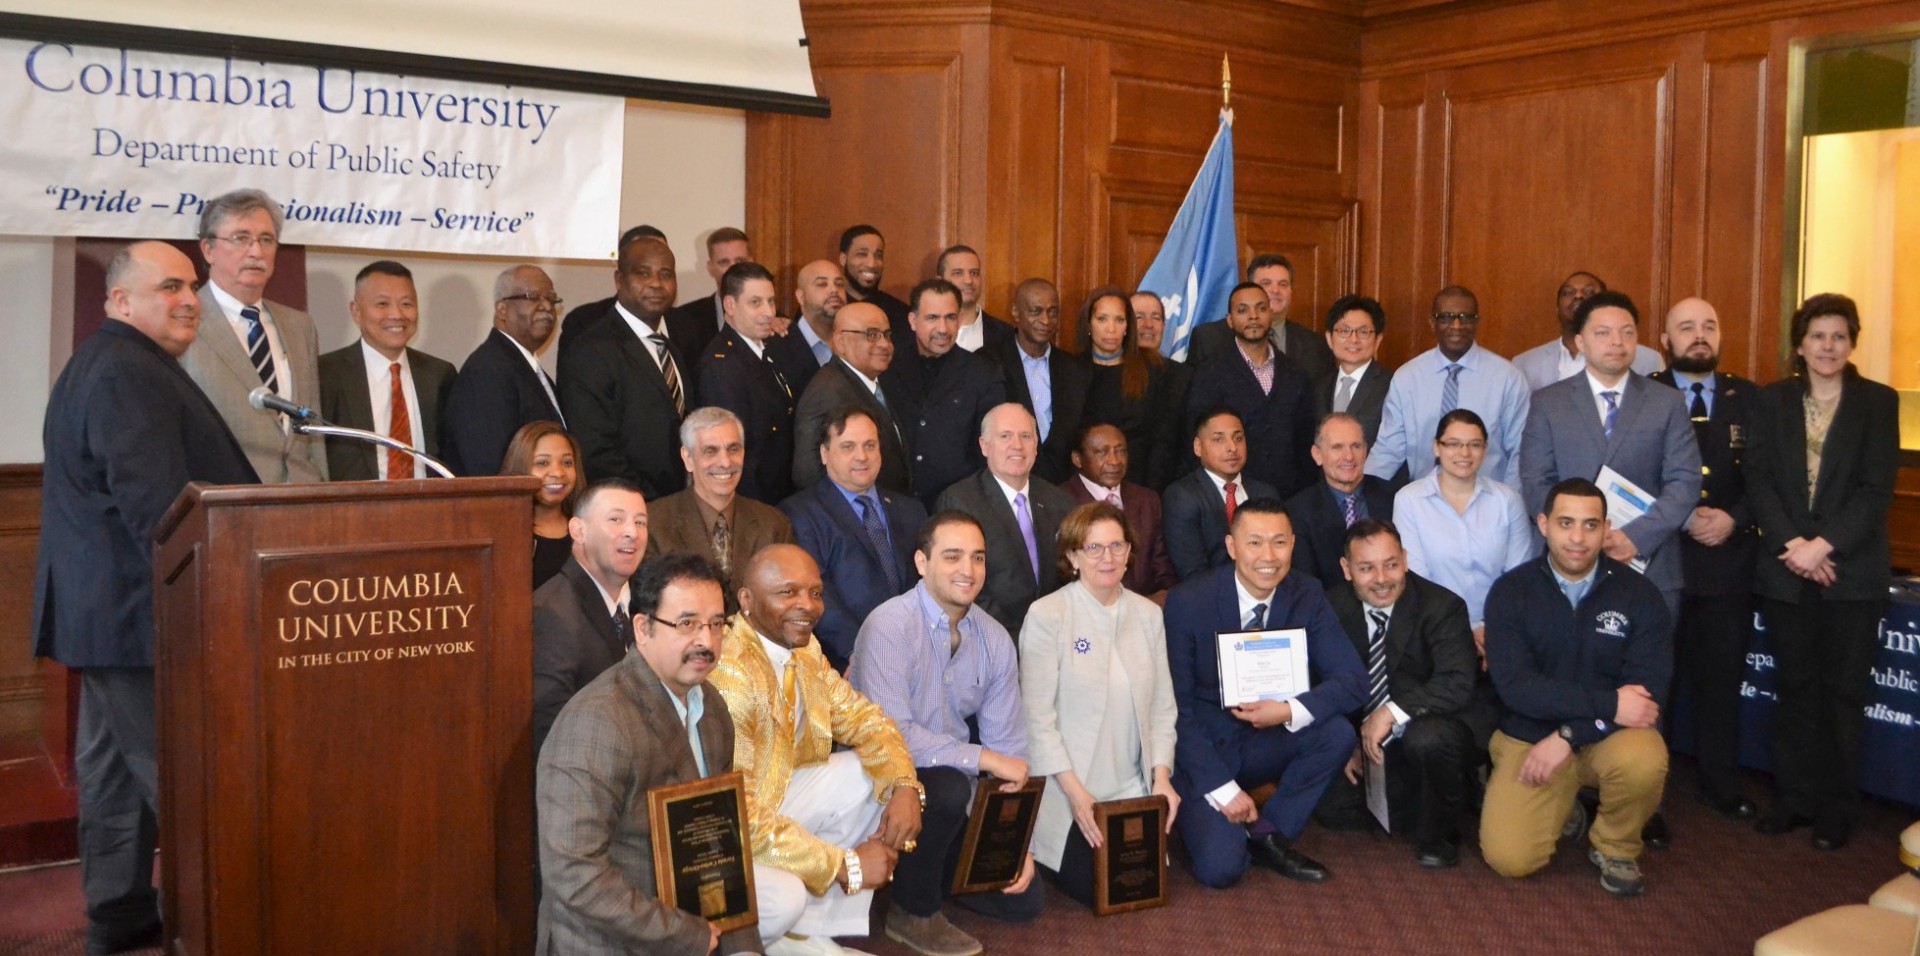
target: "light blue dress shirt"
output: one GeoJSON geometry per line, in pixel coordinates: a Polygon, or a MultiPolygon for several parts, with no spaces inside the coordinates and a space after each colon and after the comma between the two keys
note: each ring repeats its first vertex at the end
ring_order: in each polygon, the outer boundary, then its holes
{"type": "Polygon", "coordinates": [[[703,777],[709,775],[698,725],[704,713],[703,686],[695,685],[689,689],[686,702],[682,702],[669,688],[666,693],[674,706],[679,717],[687,729],[689,741],[699,773],[703,777]]]}
{"type": "Polygon", "coordinates": [[[1036,417],[1040,441],[1044,442],[1050,433],[1053,405],[1051,390],[1050,358],[1052,350],[1051,346],[1037,359],[1015,345],[1022,363],[1024,375],[1033,403],[1033,410],[1036,417]]]}
{"type": "Polygon", "coordinates": [[[1521,496],[1510,487],[1480,475],[1464,516],[1441,494],[1437,472],[1403,487],[1395,496],[1394,520],[1408,554],[1408,568],[1415,573],[1453,591],[1467,603],[1471,622],[1476,626],[1484,620],[1484,605],[1490,587],[1503,573],[1535,556],[1534,540],[1521,496]]]}
{"type": "MultiPolygon", "coordinates": [[[[1366,473],[1390,480],[1404,462],[1413,478],[1423,478],[1436,468],[1431,450],[1441,413],[1441,399],[1451,361],[1436,348],[1417,356],[1394,372],[1383,408],[1382,422],[1375,445],[1369,452],[1366,473]]],[[[1459,407],[1475,411],[1486,423],[1488,446],[1482,474],[1513,487],[1519,487],[1519,450],[1530,405],[1530,392],[1525,376],[1506,360],[1477,344],[1460,358],[1459,407]]]]}
{"type": "Polygon", "coordinates": [[[982,749],[1023,759],[1027,756],[1026,718],[1018,681],[1018,659],[1014,644],[1004,628],[976,605],[969,607],[960,622],[960,645],[950,653],[949,619],[922,582],[906,593],[880,604],[862,625],[848,671],[849,683],[886,712],[899,727],[917,767],[949,767],[977,773],[982,749]],[[976,718],[980,743],[972,743],[967,719],[976,718]]]}

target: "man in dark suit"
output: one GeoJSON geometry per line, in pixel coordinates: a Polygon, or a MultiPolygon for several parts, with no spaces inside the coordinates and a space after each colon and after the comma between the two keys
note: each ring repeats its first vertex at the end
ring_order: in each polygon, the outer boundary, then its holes
{"type": "Polygon", "coordinates": [[[1060,318],[1059,293],[1052,283],[1036,277],[1022,282],[1014,294],[1015,337],[981,351],[981,355],[998,364],[1008,400],[1023,405],[1038,421],[1041,449],[1033,474],[1051,483],[1062,483],[1073,473],[1070,458],[1081,424],[1092,379],[1092,364],[1084,357],[1071,354],[1053,346],[1060,318]]]}
{"type": "Polygon", "coordinates": [[[265,288],[274,273],[283,220],[281,205],[260,190],[242,188],[208,200],[201,210],[198,229],[208,280],[199,290],[200,313],[205,322],[179,363],[219,410],[259,476],[268,484],[316,482],[327,480],[327,456],[322,439],[293,431],[282,414],[252,408],[249,393],[263,386],[281,398],[309,408],[319,404],[318,340],[311,317],[302,310],[264,299],[265,288]]]}
{"type": "Polygon", "coordinates": [[[1316,581],[1290,573],[1292,527],[1283,505],[1273,498],[1259,498],[1237,507],[1228,544],[1233,563],[1182,583],[1168,595],[1165,611],[1168,660],[1178,712],[1174,784],[1182,801],[1175,823],[1189,852],[1196,879],[1212,888],[1230,887],[1253,861],[1291,879],[1317,883],[1331,876],[1327,868],[1292,847],[1328,785],[1354,750],[1357,735],[1345,716],[1361,707],[1367,699],[1366,671],[1316,581]],[[1311,687],[1288,701],[1264,699],[1224,708],[1217,647],[1217,633],[1297,628],[1305,630],[1311,687]],[[1278,789],[1259,806],[1246,790],[1270,783],[1278,789]]]}
{"type": "Polygon", "coordinates": [[[535,421],[563,421],[552,383],[535,357],[553,333],[559,299],[547,274],[535,266],[516,266],[503,271],[495,282],[493,331],[464,362],[448,394],[440,430],[443,459],[458,476],[498,475],[511,438],[522,426],[535,421]]]}
{"type": "Polygon", "coordinates": [[[682,423],[680,456],[690,478],[686,490],[649,502],[648,556],[676,552],[699,554],[714,562],[727,581],[727,603],[731,611],[738,581],[736,573],[758,549],[772,543],[793,543],[793,530],[787,518],[776,508],[738,494],[746,455],[741,423],[737,415],[723,408],[708,406],[692,411],[682,423]]]}
{"type": "Polygon", "coordinates": [[[819,370],[802,395],[795,416],[796,437],[792,471],[795,488],[806,489],[818,483],[824,471],[817,450],[827,420],[847,405],[865,412],[878,428],[881,456],[878,484],[887,490],[905,493],[911,488],[911,465],[905,450],[904,435],[891,408],[880,379],[890,366],[894,353],[886,315],[872,303],[855,302],[838,309],[833,320],[833,348],[836,359],[819,370]]]}
{"type": "Polygon", "coordinates": [[[716,289],[712,295],[681,304],[666,313],[665,320],[670,338],[681,343],[684,351],[696,355],[710,354],[708,346],[726,325],[722,283],[724,275],[734,264],[754,262],[746,232],[734,227],[721,227],[710,233],[706,241],[707,256],[706,269],[716,289]]]}
{"type": "Polygon", "coordinates": [[[1227,321],[1236,332],[1235,347],[1205,360],[1195,369],[1187,400],[1187,422],[1191,425],[1212,409],[1224,405],[1235,410],[1244,424],[1249,452],[1246,468],[1248,475],[1273,487],[1286,498],[1312,482],[1314,470],[1309,452],[1316,423],[1308,380],[1297,364],[1276,350],[1268,333],[1271,320],[1266,293],[1252,283],[1241,283],[1230,295],[1227,321]]]}
{"type": "Polygon", "coordinates": [[[1341,563],[1348,530],[1366,518],[1392,520],[1393,490],[1386,481],[1364,473],[1367,448],[1360,422],[1348,413],[1332,413],[1321,420],[1311,452],[1323,478],[1297,493],[1286,503],[1296,531],[1293,565],[1295,569],[1314,575],[1329,592],[1346,589],[1341,563]]]}
{"type": "Polygon", "coordinates": [[[202,322],[194,265],[164,242],[140,242],[119,251],[107,265],[106,323],[75,350],[49,394],[43,432],[45,461],[33,614],[34,652],[81,672],[74,769],[79,793],[79,847],[88,920],[88,952],[108,953],[160,944],[160,916],[151,877],[158,822],[151,535],[165,512],[189,481],[229,484],[257,483],[259,478],[217,409],[178,364],[202,322]]]}
{"type": "Polygon", "coordinates": [[[1162,505],[1160,496],[1144,486],[1125,481],[1130,456],[1124,432],[1110,424],[1097,424],[1086,428],[1072,458],[1077,473],[1061,487],[1078,503],[1103,502],[1118,505],[1126,515],[1135,543],[1124,581],[1125,587],[1141,595],[1155,596],[1179,583],[1162,537],[1162,505]]]}
{"type": "Polygon", "coordinates": [[[673,254],[663,241],[642,238],[621,248],[616,274],[615,321],[604,322],[584,335],[578,348],[563,349],[560,358],[560,405],[585,458],[586,473],[596,479],[619,476],[636,483],[651,500],[682,489],[686,477],[673,451],[678,445],[678,425],[685,412],[698,404],[687,351],[667,334],[662,317],[677,293],[673,254]]]}
{"type": "MultiPolygon", "coordinates": [[[[559,328],[562,349],[569,347],[591,328],[613,315],[612,306],[616,300],[613,296],[576,306],[567,312],[559,328]]],[[[668,241],[664,232],[650,225],[642,224],[630,228],[621,234],[616,244],[616,250],[639,238],[653,238],[664,242],[668,241]]],[[[616,275],[616,288],[619,283],[616,275]]]]}
{"type": "Polygon", "coordinates": [[[839,266],[846,280],[848,301],[869,303],[881,309],[891,328],[897,329],[905,325],[908,308],[906,303],[881,289],[885,265],[886,246],[884,238],[877,228],[867,224],[859,224],[844,229],[839,244],[839,266]]]}
{"type": "Polygon", "coordinates": [[[741,420],[746,442],[745,467],[740,480],[740,494],[767,504],[777,504],[793,491],[791,466],[795,452],[795,410],[800,391],[786,373],[805,371],[812,363],[796,336],[773,337],[777,291],[771,273],[755,262],[742,262],[728,269],[722,280],[722,301],[728,323],[713,340],[698,367],[699,393],[706,404],[733,412],[741,420]]]}
{"type": "Polygon", "coordinates": [[[718,575],[704,560],[685,554],[649,563],[631,588],[633,652],[582,690],[553,724],[550,745],[538,751],[536,796],[542,888],[536,952],[548,956],[580,954],[599,956],[644,952],[672,956],[699,956],[763,951],[756,927],[748,926],[722,935],[700,917],[660,900],[646,794],[651,790],[732,771],[735,731],[724,699],[703,685],[715,662],[724,624],[718,575]]]}
{"type": "Polygon", "coordinates": [[[1183,581],[1232,561],[1226,543],[1231,516],[1230,499],[1234,508],[1251,498],[1279,497],[1272,486],[1244,475],[1247,439],[1239,417],[1232,409],[1219,408],[1196,423],[1192,448],[1202,467],[1170,484],[1162,498],[1165,519],[1161,531],[1177,578],[1183,581]]]}
{"type": "Polygon", "coordinates": [[[977,603],[1017,639],[1029,606],[1038,598],[1056,590],[1061,585],[1054,546],[1060,523],[1076,504],[1069,495],[1034,474],[1039,442],[1032,414],[1010,401],[991,410],[982,423],[979,443],[986,465],[981,471],[950,486],[938,497],[934,511],[957,509],[975,517],[982,525],[988,540],[987,579],[977,603]]]}
{"type": "Polygon", "coordinates": [[[1378,347],[1384,336],[1386,320],[1383,307],[1375,300],[1367,297],[1350,295],[1337,300],[1329,310],[1327,321],[1327,341],[1336,364],[1334,369],[1314,380],[1313,396],[1321,413],[1340,412],[1352,415],[1361,423],[1367,447],[1372,446],[1378,434],[1392,373],[1377,359],[1378,347]]]}
{"type": "Polygon", "coordinates": [[[918,574],[911,554],[927,512],[912,496],[887,492],[876,485],[883,453],[877,426],[869,414],[848,405],[826,419],[816,453],[822,462],[824,478],[785,501],[779,506],[792,524],[794,541],[812,556],[826,582],[824,611],[813,631],[834,670],[845,673],[861,626],[872,609],[917,584],[918,574]]]}
{"type": "MultiPolygon", "coordinates": [[[[1293,266],[1285,255],[1266,254],[1254,257],[1246,269],[1246,282],[1258,286],[1266,295],[1272,320],[1271,336],[1275,347],[1298,367],[1310,382],[1333,373],[1335,365],[1334,357],[1321,337],[1313,330],[1289,318],[1293,292],[1293,266]]],[[[1204,322],[1193,329],[1187,363],[1195,366],[1227,350],[1237,336],[1229,323],[1204,322]]]]}
{"type": "Polygon", "coordinates": [[[986,313],[980,299],[985,285],[981,256],[972,248],[965,245],[955,245],[943,250],[936,263],[935,275],[953,284],[960,294],[959,327],[955,334],[955,344],[964,351],[972,352],[1010,340],[1016,335],[1012,324],[986,313]]]}
{"type": "MultiPolygon", "coordinates": [[[[348,311],[362,337],[345,347],[319,356],[321,415],[331,423],[377,432],[438,457],[440,419],[457,373],[452,363],[407,347],[418,326],[418,305],[412,274],[403,264],[386,259],[370,263],[358,273],[348,311]]],[[[430,477],[435,473],[412,455],[363,442],[329,438],[326,446],[331,481],[430,477]]]]}
{"type": "Polygon", "coordinates": [[[995,367],[955,345],[961,305],[958,291],[944,279],[935,278],[918,283],[910,296],[908,351],[899,352],[879,380],[904,431],[907,453],[912,456],[913,494],[929,508],[942,490],[984,466],[976,442],[980,424],[988,410],[1006,400],[1004,386],[995,367]]]}
{"type": "Polygon", "coordinates": [[[1751,509],[1747,502],[1743,459],[1751,427],[1755,385],[1742,378],[1716,369],[1720,353],[1720,331],[1716,311],[1703,299],[1689,298],[1675,304],[1667,314],[1661,339],[1670,369],[1652,374],[1649,379],[1676,387],[1689,406],[1689,416],[1701,455],[1701,495],[1680,538],[1683,592],[1675,639],[1678,671],[1691,692],[1695,742],[1703,799],[1723,815],[1740,821],[1755,816],[1756,806],[1741,792],[1737,762],[1741,690],[1751,629],[1753,575],[1759,544],[1751,509]]]}
{"type": "Polygon", "coordinates": [[[635,486],[618,478],[594,483],[581,496],[569,524],[573,552],[560,573],[543,584],[533,595],[533,751],[538,754],[556,718],[573,695],[625,655],[634,634],[629,612],[629,583],[646,553],[649,541],[649,506],[635,486]]]}
{"type": "Polygon", "coordinates": [[[1391,831],[1413,836],[1420,866],[1446,869],[1459,864],[1460,820],[1468,809],[1472,773],[1486,758],[1485,742],[1494,729],[1495,714],[1491,696],[1475,695],[1480,670],[1465,603],[1450,591],[1409,571],[1398,532],[1388,521],[1368,517],[1347,530],[1342,566],[1350,581],[1328,589],[1330,604],[1368,672],[1369,699],[1355,715],[1360,745],[1328,794],[1347,790],[1359,801],[1367,762],[1384,768],[1391,831]]]}

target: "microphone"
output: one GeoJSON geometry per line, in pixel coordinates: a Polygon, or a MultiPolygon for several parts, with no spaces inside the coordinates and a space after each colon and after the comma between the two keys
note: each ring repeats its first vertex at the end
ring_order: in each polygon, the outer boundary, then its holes
{"type": "Polygon", "coordinates": [[[295,421],[321,423],[319,417],[308,407],[283,399],[263,385],[252,390],[248,396],[248,402],[253,409],[278,412],[285,414],[295,421]]]}

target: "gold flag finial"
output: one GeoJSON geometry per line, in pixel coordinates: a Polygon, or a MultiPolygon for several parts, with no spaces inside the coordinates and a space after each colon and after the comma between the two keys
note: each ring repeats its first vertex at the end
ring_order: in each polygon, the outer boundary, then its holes
{"type": "Polygon", "coordinates": [[[1229,55],[1223,53],[1222,68],[1222,79],[1223,107],[1230,106],[1231,79],[1229,55]]]}

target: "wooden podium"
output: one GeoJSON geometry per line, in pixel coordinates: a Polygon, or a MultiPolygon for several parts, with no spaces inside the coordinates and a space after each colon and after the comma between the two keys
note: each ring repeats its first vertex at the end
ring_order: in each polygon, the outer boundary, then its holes
{"type": "Polygon", "coordinates": [[[166,953],[184,956],[380,953],[523,954],[533,949],[535,925],[531,730],[531,477],[240,487],[188,486],[156,531],[155,586],[162,869],[166,953]]]}

